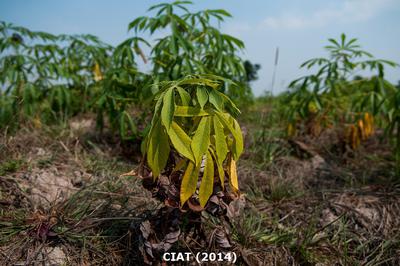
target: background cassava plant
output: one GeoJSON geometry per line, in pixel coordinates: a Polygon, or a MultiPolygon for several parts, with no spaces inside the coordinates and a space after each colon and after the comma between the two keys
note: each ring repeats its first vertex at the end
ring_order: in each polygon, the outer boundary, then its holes
{"type": "Polygon", "coordinates": [[[150,7],[149,12],[155,12],[155,16],[145,16],[134,19],[129,25],[128,30],[134,30],[135,35],[125,40],[115,47],[105,44],[93,35],[55,35],[44,32],[37,32],[5,22],[0,22],[0,84],[3,88],[0,92],[0,128],[13,128],[24,122],[32,122],[37,126],[51,122],[66,122],[68,118],[86,112],[95,112],[97,116],[97,127],[100,132],[106,127],[119,134],[121,141],[142,139],[143,135],[141,126],[149,115],[145,110],[153,96],[157,92],[157,88],[148,85],[160,81],[175,80],[191,74],[215,74],[235,81],[235,87],[229,83],[223,83],[220,90],[230,96],[234,102],[244,104],[252,100],[252,95],[249,83],[254,80],[259,66],[243,61],[240,54],[244,46],[242,41],[232,36],[222,33],[217,26],[231,16],[227,11],[220,9],[193,12],[189,10],[190,1],[176,1],[171,3],[163,3],[150,7]],[[138,59],[151,65],[152,69],[150,73],[144,73],[137,68],[138,59]],[[163,36],[153,41],[146,40],[148,35],[163,36]],[[142,32],[146,39],[136,36],[142,32]],[[145,55],[150,48],[150,56],[145,55]],[[10,119],[10,114],[14,114],[14,119],[10,119]]]}
{"type": "Polygon", "coordinates": [[[156,96],[156,104],[150,130],[143,143],[142,147],[147,163],[151,169],[154,180],[167,172],[171,174],[177,171],[183,171],[180,188],[180,202],[181,206],[194,195],[198,187],[198,182],[201,178],[198,195],[199,203],[203,208],[216,188],[216,183],[221,191],[225,189],[225,177],[228,177],[231,190],[235,192],[239,191],[236,164],[243,150],[243,139],[241,129],[235,118],[239,111],[231,100],[220,91],[223,84],[231,81],[216,76],[206,75],[191,75],[175,81],[168,81],[159,83],[159,92],[156,96]]]}
{"type": "Polygon", "coordinates": [[[348,141],[352,148],[357,148],[361,140],[372,134],[374,122],[381,122],[382,116],[387,116],[389,100],[395,93],[395,87],[385,80],[384,70],[386,66],[396,67],[396,63],[386,60],[376,59],[369,53],[361,49],[355,38],[349,39],[343,33],[339,40],[329,39],[329,45],[325,46],[330,56],[326,58],[314,58],[303,63],[300,67],[310,69],[317,67],[316,72],[293,81],[289,86],[292,90],[288,96],[289,107],[288,112],[289,124],[288,131],[289,135],[295,134],[296,121],[306,121],[306,134],[318,135],[324,127],[344,122],[348,124],[348,141]],[[356,75],[361,71],[366,70],[376,74],[369,78],[365,78],[356,75]]]}
{"type": "Polygon", "coordinates": [[[37,123],[55,121],[63,121],[75,114],[89,110],[91,101],[98,91],[93,85],[100,72],[108,66],[108,54],[112,47],[101,42],[97,37],[90,35],[55,35],[44,32],[35,32],[23,27],[19,27],[9,23],[0,22],[0,100],[2,104],[0,108],[0,127],[12,128],[25,121],[34,119],[37,123]]]}
{"type": "MultiPolygon", "coordinates": [[[[150,60],[153,66],[152,72],[155,76],[155,81],[175,80],[191,74],[213,74],[236,81],[236,87],[229,84],[224,84],[220,88],[236,102],[251,101],[252,95],[249,85],[248,73],[245,67],[244,62],[240,56],[240,52],[244,49],[244,44],[241,40],[222,32],[217,26],[227,18],[231,17],[230,13],[222,9],[209,9],[193,12],[189,8],[191,1],[176,1],[171,3],[163,3],[155,5],[149,8],[148,12],[154,12],[154,16],[146,16],[138,17],[129,24],[128,30],[134,30],[135,34],[139,33],[159,36],[150,47],[150,60]]],[[[135,49],[140,55],[144,54],[138,44],[135,49]]]]}

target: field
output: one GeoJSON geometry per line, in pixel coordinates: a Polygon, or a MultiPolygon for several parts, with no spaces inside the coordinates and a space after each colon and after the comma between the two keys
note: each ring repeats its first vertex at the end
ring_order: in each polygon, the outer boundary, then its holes
{"type": "Polygon", "coordinates": [[[400,265],[400,109],[400,88],[385,79],[385,69],[398,67],[398,63],[377,59],[363,49],[358,41],[343,34],[337,39],[327,39],[326,57],[309,60],[302,65],[310,74],[292,82],[284,93],[253,97],[251,84],[257,77],[259,66],[239,57],[244,42],[213,27],[214,20],[221,22],[232,15],[221,9],[190,13],[187,0],[152,6],[153,16],[136,18],[128,25],[134,36],[114,48],[91,35],[53,35],[1,22],[0,32],[0,265],[199,265],[193,257],[201,251],[209,255],[206,265],[230,265],[232,251],[237,256],[236,265],[400,265]],[[191,259],[166,262],[165,254],[190,252],[191,259]],[[171,32],[153,43],[141,36],[167,29],[171,32]],[[151,73],[142,73],[137,66],[138,59],[152,65],[151,73]],[[368,76],[355,75],[359,69],[368,69],[372,74],[368,76]],[[220,260],[211,258],[212,253],[221,254],[220,260]],[[146,45],[151,51],[150,56],[144,53],[146,45]]]}

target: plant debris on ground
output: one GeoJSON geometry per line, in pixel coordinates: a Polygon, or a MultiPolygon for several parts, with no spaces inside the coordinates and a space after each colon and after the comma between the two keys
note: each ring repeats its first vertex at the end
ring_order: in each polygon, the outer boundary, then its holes
{"type": "MultiPolygon", "coordinates": [[[[3,265],[41,265],[44,261],[49,265],[139,265],[144,262],[140,248],[143,243],[139,236],[145,229],[140,225],[156,216],[162,206],[149,196],[149,192],[142,189],[142,180],[135,176],[121,175],[130,171],[140,160],[140,154],[127,157],[112,139],[96,136],[94,127],[88,126],[77,131],[75,126],[36,129],[32,127],[20,130],[16,135],[3,135],[1,139],[1,184],[0,257],[3,265]]],[[[228,245],[238,254],[238,265],[300,265],[307,264],[330,265],[335,264],[395,265],[399,263],[400,253],[400,184],[388,177],[393,163],[387,155],[391,147],[376,137],[362,147],[365,151],[338,159],[335,155],[311,146],[307,140],[296,140],[297,144],[281,141],[277,143],[277,156],[271,163],[257,162],[251,158],[259,151],[251,146],[268,145],[277,141],[272,138],[260,139],[255,136],[253,140],[247,135],[246,142],[250,147],[245,153],[239,168],[240,184],[246,199],[241,215],[229,225],[230,233],[228,245]]],[[[177,233],[178,243],[174,245],[173,250],[194,252],[207,250],[213,252],[213,247],[182,238],[177,233]]],[[[219,224],[211,218],[203,217],[211,230],[218,228],[219,224]]],[[[244,131],[252,125],[244,121],[244,131]]],[[[87,118],[82,118],[82,123],[90,125],[87,118]]],[[[160,233],[158,227],[153,227],[154,233],[160,233]]],[[[325,147],[334,144],[325,142],[325,147]]]]}

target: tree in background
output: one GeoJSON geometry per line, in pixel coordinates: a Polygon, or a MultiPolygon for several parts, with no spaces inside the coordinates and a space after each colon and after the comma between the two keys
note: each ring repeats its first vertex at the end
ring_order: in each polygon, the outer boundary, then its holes
{"type": "Polygon", "coordinates": [[[258,72],[261,68],[261,65],[259,64],[252,64],[249,60],[245,60],[247,61],[244,61],[244,66],[246,74],[246,82],[250,82],[249,83],[258,79],[258,72]]]}

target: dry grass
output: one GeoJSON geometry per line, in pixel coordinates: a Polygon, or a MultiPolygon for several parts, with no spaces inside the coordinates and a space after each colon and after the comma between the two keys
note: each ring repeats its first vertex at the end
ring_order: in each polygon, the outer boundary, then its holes
{"type": "Polygon", "coordinates": [[[43,262],[56,265],[64,263],[71,265],[116,265],[139,259],[133,254],[132,239],[131,225],[140,222],[147,210],[157,208],[150,196],[141,189],[141,181],[134,177],[119,177],[120,174],[127,172],[134,167],[136,161],[127,159],[121,150],[111,148],[116,144],[87,137],[94,128],[90,127],[76,129],[76,127],[60,128],[24,128],[12,136],[3,135],[1,146],[2,150],[0,184],[0,203],[1,207],[0,232],[0,260],[2,265],[39,265],[43,262]]]}
{"type": "MultiPolygon", "coordinates": [[[[239,173],[242,190],[247,199],[243,214],[226,227],[234,244],[233,248],[239,255],[238,265],[400,265],[400,187],[393,175],[393,163],[388,145],[379,143],[377,138],[369,140],[358,152],[339,156],[336,143],[326,143],[334,137],[322,136],[318,139],[299,139],[301,147],[289,143],[267,128],[259,129],[253,123],[247,127],[247,149],[239,165],[239,173]]],[[[143,260],[139,251],[139,226],[141,222],[154,216],[159,207],[148,192],[142,189],[141,180],[133,176],[119,177],[123,173],[131,171],[140,159],[138,143],[121,143],[111,134],[106,132],[102,135],[95,133],[93,119],[89,116],[71,121],[70,125],[37,128],[29,127],[23,128],[13,135],[3,134],[0,138],[0,265],[40,265],[44,262],[48,264],[87,265],[141,265],[143,260]]],[[[174,246],[175,250],[201,250],[202,245],[191,240],[189,236],[174,246]]],[[[205,223],[210,235],[221,225],[219,220],[206,219],[205,223]]]]}

